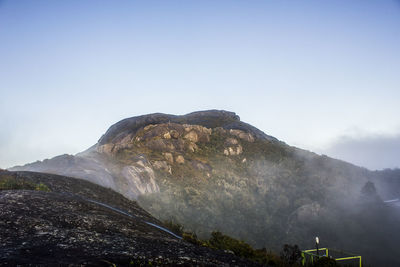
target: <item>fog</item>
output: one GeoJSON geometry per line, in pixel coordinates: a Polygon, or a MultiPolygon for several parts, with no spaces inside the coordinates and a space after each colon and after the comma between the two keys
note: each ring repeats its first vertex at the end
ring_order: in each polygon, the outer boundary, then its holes
{"type": "Polygon", "coordinates": [[[365,167],[371,170],[377,170],[389,168],[400,168],[400,134],[394,135],[374,135],[357,137],[349,136],[343,136],[336,139],[328,148],[318,151],[331,157],[343,160],[359,166],[365,167]]]}

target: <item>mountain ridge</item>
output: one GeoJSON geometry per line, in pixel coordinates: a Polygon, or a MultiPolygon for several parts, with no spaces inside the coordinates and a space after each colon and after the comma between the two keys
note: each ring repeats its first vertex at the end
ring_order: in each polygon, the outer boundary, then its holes
{"type": "Polygon", "coordinates": [[[112,125],[98,141],[99,144],[104,144],[111,141],[111,139],[125,130],[128,129],[133,132],[141,127],[151,124],[170,123],[180,123],[200,125],[209,128],[221,127],[228,129],[235,129],[252,131],[257,137],[278,141],[277,139],[264,133],[256,128],[246,123],[240,121],[240,117],[233,112],[222,110],[206,110],[202,111],[192,112],[185,115],[175,115],[160,113],[155,113],[139,116],[124,119],[112,125]]]}

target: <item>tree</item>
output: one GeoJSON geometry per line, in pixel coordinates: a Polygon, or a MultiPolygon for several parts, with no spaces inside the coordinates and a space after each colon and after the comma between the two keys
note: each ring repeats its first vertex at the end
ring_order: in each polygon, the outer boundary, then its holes
{"type": "Polygon", "coordinates": [[[368,180],[361,190],[361,201],[365,203],[378,203],[382,201],[378,194],[374,183],[368,180]]]}
{"type": "Polygon", "coordinates": [[[290,266],[294,265],[295,264],[299,264],[301,259],[301,252],[298,246],[297,245],[293,245],[285,244],[280,254],[282,260],[290,266]]]}

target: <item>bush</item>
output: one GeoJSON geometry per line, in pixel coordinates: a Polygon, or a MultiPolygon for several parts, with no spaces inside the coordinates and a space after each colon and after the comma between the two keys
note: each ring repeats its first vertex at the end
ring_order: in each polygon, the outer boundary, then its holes
{"type": "Polygon", "coordinates": [[[301,258],[301,251],[297,245],[292,246],[292,245],[285,244],[280,254],[282,260],[286,263],[291,266],[295,265],[300,264],[301,258]]]}
{"type": "Polygon", "coordinates": [[[18,179],[11,175],[3,175],[1,176],[0,177],[0,190],[34,190],[38,191],[49,192],[51,191],[48,186],[42,183],[36,184],[35,183],[18,179]]]}
{"type": "Polygon", "coordinates": [[[172,219],[168,221],[164,221],[164,226],[174,233],[178,235],[182,236],[184,232],[184,228],[181,224],[173,222],[172,219]]]}
{"type": "Polygon", "coordinates": [[[255,256],[254,249],[248,244],[243,241],[235,239],[226,235],[223,235],[220,231],[215,231],[211,233],[211,237],[207,242],[208,245],[212,248],[223,250],[229,250],[233,252],[234,252],[234,254],[238,256],[247,258],[251,258],[255,256]]]}
{"type": "Polygon", "coordinates": [[[51,191],[48,186],[42,183],[40,183],[36,185],[35,190],[38,191],[49,192],[51,191]]]}
{"type": "Polygon", "coordinates": [[[2,176],[0,180],[0,190],[19,190],[23,189],[30,190],[34,190],[35,188],[35,184],[21,180],[18,180],[11,176],[2,176]]]}
{"type": "Polygon", "coordinates": [[[265,264],[269,266],[281,266],[284,264],[283,263],[279,256],[276,254],[270,251],[267,251],[266,248],[261,248],[263,249],[259,249],[255,250],[255,255],[252,259],[252,260],[262,264],[265,264]]]}
{"type": "Polygon", "coordinates": [[[207,245],[196,237],[198,236],[194,233],[184,232],[182,235],[183,240],[184,240],[190,243],[197,245],[205,246],[207,245]]]}

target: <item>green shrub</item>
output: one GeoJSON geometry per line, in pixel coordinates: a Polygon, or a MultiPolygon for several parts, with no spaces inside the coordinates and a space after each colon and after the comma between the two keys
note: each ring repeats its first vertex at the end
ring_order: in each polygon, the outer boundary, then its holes
{"type": "Polygon", "coordinates": [[[184,240],[190,243],[201,246],[205,246],[207,245],[196,237],[198,236],[194,233],[184,232],[182,235],[183,240],[184,240]]]}
{"type": "Polygon", "coordinates": [[[292,245],[285,244],[283,247],[283,249],[280,254],[281,255],[281,259],[290,266],[296,265],[300,264],[301,258],[301,251],[297,245],[292,246],[292,245]]]}
{"type": "Polygon", "coordinates": [[[178,235],[182,236],[183,232],[184,232],[184,228],[181,224],[173,222],[172,218],[171,220],[165,221],[163,222],[164,226],[174,233],[178,235]]]}
{"type": "Polygon", "coordinates": [[[42,183],[36,184],[32,182],[19,179],[11,175],[3,175],[1,176],[0,177],[0,190],[34,190],[38,191],[49,192],[51,191],[48,186],[42,183]]]}
{"type": "Polygon", "coordinates": [[[40,183],[36,185],[35,190],[38,191],[49,192],[51,191],[48,186],[42,183],[40,183]]]}
{"type": "Polygon", "coordinates": [[[7,176],[9,175],[1,177],[0,182],[0,190],[22,190],[20,189],[34,190],[35,188],[35,184],[21,180],[18,180],[13,177],[14,176],[7,176]]]}
{"type": "Polygon", "coordinates": [[[250,258],[254,257],[255,254],[253,248],[248,244],[243,241],[235,239],[226,235],[225,235],[218,231],[214,231],[213,233],[212,231],[211,237],[207,242],[208,245],[212,248],[223,250],[228,250],[232,251],[236,255],[241,257],[250,258]]]}
{"type": "Polygon", "coordinates": [[[257,262],[263,264],[270,266],[283,266],[283,262],[282,261],[278,255],[270,251],[267,251],[266,247],[261,249],[258,249],[254,250],[254,256],[250,259],[257,262]]]}

